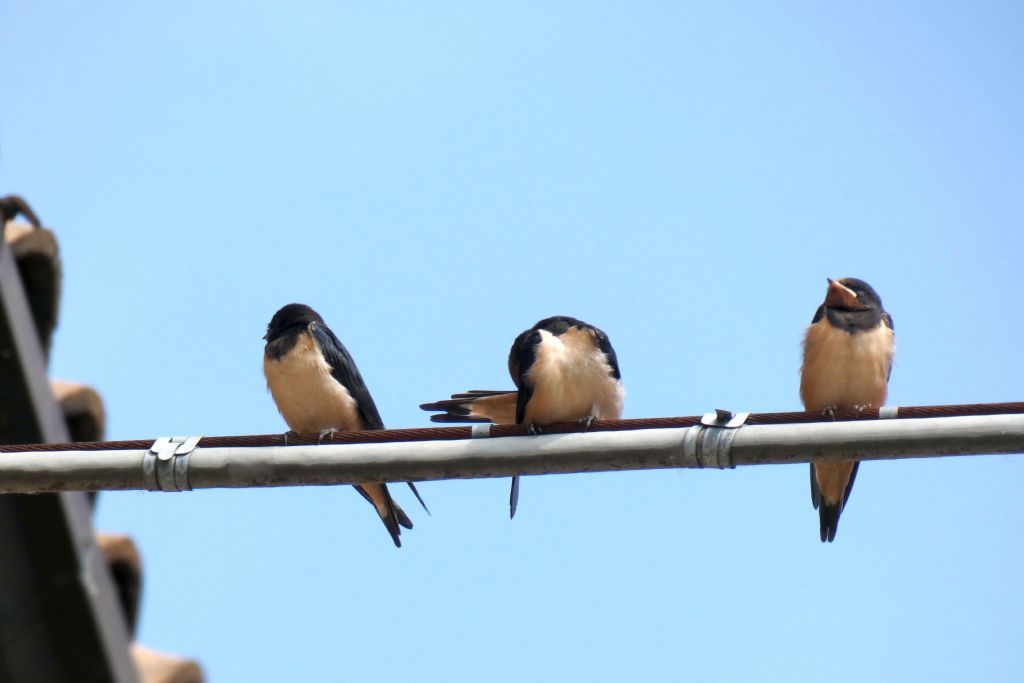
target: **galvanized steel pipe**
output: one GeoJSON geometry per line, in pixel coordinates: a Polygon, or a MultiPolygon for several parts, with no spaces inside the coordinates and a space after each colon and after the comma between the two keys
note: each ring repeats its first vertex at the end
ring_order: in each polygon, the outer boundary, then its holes
{"type": "Polygon", "coordinates": [[[711,426],[452,440],[308,446],[202,447],[202,443],[185,455],[165,455],[163,479],[154,474],[155,456],[146,449],[0,453],[0,494],[79,490],[184,489],[347,484],[383,481],[415,481],[668,468],[690,468],[797,463],[846,458],[866,460],[963,455],[1024,453],[1024,414],[959,417],[742,426],[734,429],[711,426]]]}

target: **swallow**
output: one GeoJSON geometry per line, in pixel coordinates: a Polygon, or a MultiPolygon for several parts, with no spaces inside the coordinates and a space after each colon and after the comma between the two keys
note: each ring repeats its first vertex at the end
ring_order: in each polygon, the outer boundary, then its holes
{"type": "MultiPolygon", "coordinates": [[[[879,294],[867,283],[854,277],[829,281],[825,300],[818,308],[804,336],[800,394],[806,410],[830,412],[839,409],[862,410],[869,407],[878,408],[884,404],[895,351],[893,319],[884,309],[879,294]]],[[[840,516],[851,493],[859,465],[859,461],[843,460],[825,463],[811,463],[810,474],[812,504],[819,512],[821,541],[833,542],[840,516]]]]}
{"type": "MultiPolygon", "coordinates": [[[[336,431],[380,430],[384,428],[378,409],[351,355],[316,311],[303,304],[289,304],[277,311],[271,319],[265,336],[264,371],[268,388],[279,411],[292,432],[319,433],[321,439],[336,431]]],[[[410,530],[414,525],[392,496],[384,483],[354,485],[358,492],[371,503],[387,529],[396,547],[400,547],[400,526],[410,530]]],[[[408,484],[425,510],[426,506],[412,482],[408,484]]]]}
{"type": "MultiPolygon", "coordinates": [[[[540,321],[517,336],[509,351],[508,370],[516,387],[515,391],[476,390],[452,395],[451,399],[420,405],[423,410],[443,412],[430,418],[436,422],[493,422],[499,424],[527,424],[532,433],[539,433],[542,426],[559,422],[579,421],[587,428],[594,419],[604,420],[617,419],[621,416],[625,394],[616,354],[606,334],[597,327],[568,316],[555,316],[540,321]]],[[[519,490],[519,476],[514,476],[510,496],[510,518],[516,514],[519,490]]]]}

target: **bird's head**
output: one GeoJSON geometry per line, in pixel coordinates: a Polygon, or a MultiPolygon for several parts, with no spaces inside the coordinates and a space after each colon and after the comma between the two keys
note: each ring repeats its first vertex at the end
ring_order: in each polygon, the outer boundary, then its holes
{"type": "Polygon", "coordinates": [[[843,278],[836,280],[828,279],[828,287],[824,305],[829,308],[850,311],[859,311],[873,309],[882,310],[882,303],[878,294],[868,283],[856,278],[843,278]]]}
{"type": "Polygon", "coordinates": [[[269,343],[275,341],[290,330],[297,328],[306,328],[310,323],[315,322],[323,324],[323,320],[317,312],[307,305],[294,303],[283,307],[276,312],[268,325],[266,334],[263,338],[269,343]]]}

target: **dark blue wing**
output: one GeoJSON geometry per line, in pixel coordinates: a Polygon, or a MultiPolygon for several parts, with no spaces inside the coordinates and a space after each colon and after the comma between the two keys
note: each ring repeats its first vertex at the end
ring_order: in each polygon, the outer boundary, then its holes
{"type": "Polygon", "coordinates": [[[601,329],[593,328],[599,349],[603,352],[612,371],[611,376],[618,380],[622,380],[616,354],[607,335],[601,329]]]}
{"type": "MultiPolygon", "coordinates": [[[[891,316],[888,312],[884,312],[882,316],[883,323],[886,325],[894,332],[894,324],[893,320],[891,316]]],[[[891,375],[892,367],[891,362],[887,372],[887,383],[891,375]]],[[[851,479],[851,485],[852,483],[852,477],[851,479]]]]}
{"type": "Polygon", "coordinates": [[[385,428],[373,399],[353,359],[345,347],[325,324],[314,322],[309,325],[309,331],[319,345],[324,356],[331,368],[331,375],[345,387],[356,402],[359,411],[367,428],[372,430],[385,428]]]}
{"type": "Polygon", "coordinates": [[[516,424],[522,424],[528,402],[532,396],[532,386],[526,381],[528,372],[532,367],[536,359],[536,347],[541,343],[541,333],[535,329],[530,329],[520,334],[511,347],[509,359],[509,371],[518,390],[516,416],[516,424]]]}

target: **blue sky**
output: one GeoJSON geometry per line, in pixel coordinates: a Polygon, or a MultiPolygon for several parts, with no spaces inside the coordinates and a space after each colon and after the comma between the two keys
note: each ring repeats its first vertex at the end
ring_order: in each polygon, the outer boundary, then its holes
{"type": "MultiPolygon", "coordinates": [[[[52,362],[54,375],[90,382],[105,396],[112,439],[284,431],[261,375],[262,334],[275,309],[296,300],[316,307],[354,355],[389,427],[427,425],[419,404],[463,389],[509,387],[504,357],[515,334],[548,315],[570,314],[603,327],[619,352],[630,417],[699,414],[716,407],[758,411],[798,409],[799,341],[831,277],[856,276],[872,282],[895,319],[898,349],[889,403],[907,405],[1022,400],[1024,321],[1019,311],[1024,200],[1024,13],[1018,3],[610,3],[280,4],[157,3],[128,5],[13,1],[0,5],[0,192],[21,192],[59,236],[65,265],[63,310],[52,362]]],[[[200,659],[211,680],[830,680],[1010,680],[1024,672],[1020,636],[1024,463],[1014,456],[872,463],[863,466],[833,545],[821,545],[804,466],[526,478],[515,522],[507,520],[507,480],[424,483],[431,518],[403,490],[396,493],[417,524],[397,551],[370,508],[349,487],[103,495],[96,524],[135,536],[146,562],[141,641],[200,659]]]]}

